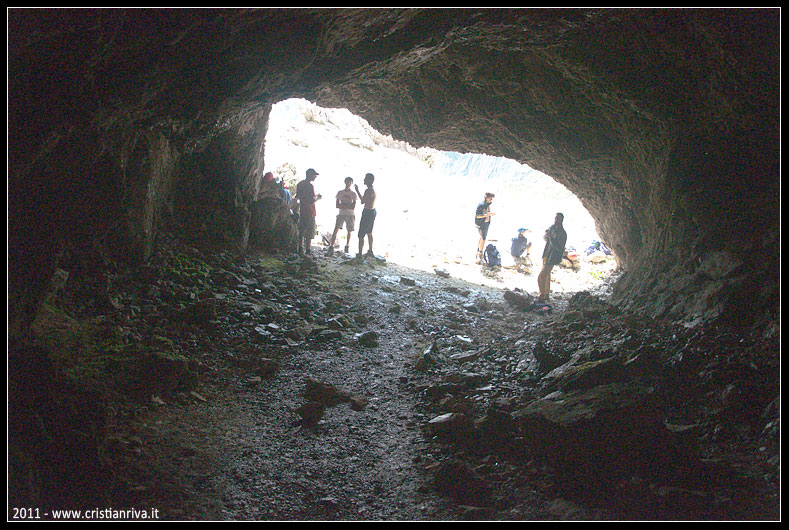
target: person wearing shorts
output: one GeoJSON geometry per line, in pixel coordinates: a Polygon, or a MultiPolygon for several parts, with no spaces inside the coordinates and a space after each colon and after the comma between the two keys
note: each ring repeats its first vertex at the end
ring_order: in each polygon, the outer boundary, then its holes
{"type": "Polygon", "coordinates": [[[372,173],[367,173],[364,179],[364,183],[367,187],[363,195],[360,193],[358,186],[355,186],[356,192],[360,199],[360,201],[363,205],[363,209],[358,231],[359,247],[357,258],[361,259],[363,254],[364,238],[367,235],[369,246],[366,256],[374,256],[373,251],[373,227],[377,213],[375,207],[376,193],[373,188],[374,176],[372,173]]]}
{"type": "Polygon", "coordinates": [[[477,247],[476,261],[479,265],[483,260],[483,251],[487,237],[490,224],[491,216],[496,214],[490,211],[490,206],[495,194],[487,192],[481,203],[476,207],[475,224],[479,232],[478,249],[477,247]]]}
{"type": "Polygon", "coordinates": [[[339,191],[336,196],[336,206],[339,211],[336,220],[335,226],[327,252],[327,256],[332,256],[334,251],[334,245],[339,231],[344,225],[347,230],[347,237],[345,249],[345,253],[349,253],[349,246],[351,238],[351,234],[355,229],[355,215],[354,211],[356,203],[356,194],[350,189],[354,181],[350,176],[345,179],[345,188],[339,191]]]}

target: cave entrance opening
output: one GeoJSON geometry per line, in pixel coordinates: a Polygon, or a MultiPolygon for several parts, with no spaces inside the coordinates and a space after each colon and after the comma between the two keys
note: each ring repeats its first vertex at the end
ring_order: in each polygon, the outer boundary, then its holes
{"type": "MultiPolygon", "coordinates": [[[[335,196],[344,186],[344,178],[351,177],[363,193],[365,173],[375,174],[377,217],[374,230],[374,252],[391,262],[429,272],[438,270],[475,283],[536,292],[536,275],[540,268],[544,232],[553,222],[556,212],[564,213],[568,244],[579,254],[574,267],[554,267],[552,290],[570,292],[587,290],[601,284],[615,269],[615,256],[601,252],[586,255],[587,248],[599,241],[593,219],[576,196],[549,176],[512,160],[485,155],[444,152],[429,148],[417,148],[376,131],[364,120],[345,109],[326,109],[302,99],[289,99],[272,106],[264,151],[266,172],[271,171],[295,194],[295,186],[311,167],[319,173],[313,185],[322,198],[317,204],[317,235],[313,242],[313,252],[323,251],[334,229],[337,212],[335,196]],[[478,236],[473,220],[476,208],[488,191],[495,194],[491,210],[494,214],[486,241],[495,245],[502,256],[502,268],[492,270],[476,263],[478,236]],[[517,237],[519,228],[527,228],[526,237],[533,243],[530,252],[533,267],[516,267],[510,252],[512,238],[517,237]]],[[[335,248],[342,255],[347,239],[347,232],[344,227],[337,234],[335,248]]],[[[358,250],[358,239],[353,231],[348,248],[353,256],[358,250]]],[[[361,216],[361,204],[356,205],[356,229],[361,216]]]]}

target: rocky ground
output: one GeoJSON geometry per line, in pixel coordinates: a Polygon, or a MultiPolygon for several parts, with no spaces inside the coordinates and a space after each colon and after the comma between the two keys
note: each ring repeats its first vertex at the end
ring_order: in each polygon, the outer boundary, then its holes
{"type": "MultiPolygon", "coordinates": [[[[546,309],[530,305],[527,294],[400,266],[389,260],[368,258],[362,262],[316,252],[313,257],[212,254],[173,244],[161,249],[151,263],[132,270],[115,268],[99,278],[65,261],[34,328],[37,339],[24,356],[11,355],[10,402],[10,507],[30,503],[30,497],[51,506],[82,507],[98,499],[108,507],[157,508],[160,518],[183,520],[767,520],[779,518],[779,339],[722,329],[687,329],[622,313],[605,302],[606,282],[596,291],[560,292],[546,309]]],[[[486,271],[489,279],[507,271],[486,271]]]]}

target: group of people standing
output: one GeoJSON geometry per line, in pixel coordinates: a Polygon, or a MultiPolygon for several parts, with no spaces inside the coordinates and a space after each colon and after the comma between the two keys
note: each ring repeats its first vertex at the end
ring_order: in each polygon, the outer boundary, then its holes
{"type": "MultiPolygon", "coordinates": [[[[544,235],[545,245],[542,256],[542,268],[537,278],[539,294],[538,301],[545,303],[549,300],[551,272],[554,266],[560,264],[564,256],[567,235],[563,226],[564,214],[556,213],[554,223],[546,230],[544,235]]],[[[489,229],[491,218],[495,213],[491,211],[491,205],[495,195],[491,193],[485,193],[483,200],[476,208],[475,223],[479,233],[479,238],[476,258],[478,263],[482,263],[484,258],[485,246],[489,229]]],[[[511,252],[516,261],[522,256],[524,251],[528,254],[531,244],[524,235],[528,230],[520,227],[517,238],[513,238],[511,252]]]]}
{"type": "MultiPolygon", "coordinates": [[[[364,178],[365,190],[363,194],[350,176],[344,179],[345,187],[336,193],[335,204],[338,211],[333,232],[326,252],[329,257],[334,254],[334,246],[339,232],[344,226],[347,232],[345,253],[349,253],[352,234],[355,229],[357,197],[363,206],[357,235],[358,241],[357,259],[366,256],[373,256],[373,228],[376,216],[375,202],[374,177],[373,173],[367,173],[364,178]],[[368,242],[368,252],[363,254],[365,237],[368,242]]],[[[306,171],[305,179],[298,183],[291,209],[296,214],[299,234],[298,254],[311,254],[311,242],[316,232],[316,202],[323,197],[316,193],[313,183],[319,174],[315,169],[311,168],[306,171]]],[[[553,224],[544,233],[545,245],[542,256],[542,268],[537,278],[540,302],[547,302],[549,297],[551,273],[553,267],[561,263],[564,256],[567,234],[563,227],[564,214],[557,212],[553,224]]],[[[475,222],[479,235],[476,260],[482,264],[491,219],[495,214],[490,208],[495,195],[488,192],[476,209],[475,222]]],[[[516,261],[521,260],[525,251],[527,258],[531,244],[525,236],[526,228],[519,228],[517,237],[513,238],[511,252],[516,261]]]]}
{"type": "MultiPolygon", "coordinates": [[[[349,252],[352,233],[355,229],[355,210],[357,199],[363,205],[358,234],[358,259],[363,256],[365,235],[368,242],[367,256],[373,256],[373,229],[376,216],[375,202],[376,198],[376,193],[373,186],[375,176],[371,173],[367,173],[364,178],[365,190],[363,194],[350,176],[345,179],[345,187],[337,192],[335,204],[338,210],[334,229],[327,253],[329,256],[333,255],[333,249],[339,231],[345,226],[347,233],[345,252],[349,252]]],[[[298,254],[311,254],[311,243],[316,231],[316,202],[322,198],[321,194],[316,194],[313,182],[319,174],[315,169],[311,168],[306,171],[305,179],[297,184],[292,210],[298,209],[298,231],[299,235],[298,248],[298,254]]]]}

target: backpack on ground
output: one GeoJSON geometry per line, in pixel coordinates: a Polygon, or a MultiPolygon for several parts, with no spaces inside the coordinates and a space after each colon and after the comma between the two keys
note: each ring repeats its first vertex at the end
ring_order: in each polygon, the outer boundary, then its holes
{"type": "Polygon", "coordinates": [[[484,261],[488,266],[492,267],[501,266],[501,255],[496,246],[492,244],[488,244],[485,249],[483,257],[484,261]]]}

